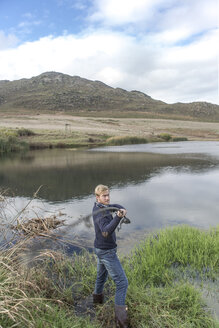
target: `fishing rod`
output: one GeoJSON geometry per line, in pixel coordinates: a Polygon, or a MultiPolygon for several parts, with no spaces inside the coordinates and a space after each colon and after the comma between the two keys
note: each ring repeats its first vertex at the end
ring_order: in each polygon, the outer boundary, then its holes
{"type": "MultiPolygon", "coordinates": [[[[100,209],[93,212],[87,215],[81,217],[80,219],[73,223],[68,225],[68,227],[72,227],[79,224],[80,223],[84,221],[84,222],[88,222],[92,216],[106,211],[117,212],[115,211],[120,211],[120,208],[112,206],[108,206],[106,207],[100,208],[100,209]]],[[[131,222],[131,220],[125,216],[120,220],[120,222],[117,228],[118,232],[121,228],[122,224],[130,224],[131,222]]]]}
{"type": "MultiPolygon", "coordinates": [[[[114,212],[119,211],[122,209],[116,207],[110,206],[106,207],[104,207],[97,210],[87,215],[81,217],[75,222],[68,224],[67,225],[63,224],[63,228],[61,234],[59,235],[53,232],[52,234],[48,233],[48,231],[43,233],[39,233],[39,236],[50,238],[50,239],[58,241],[60,239],[57,237],[61,237],[64,242],[66,241],[62,238],[69,232],[69,228],[71,228],[75,227],[83,222],[89,227],[92,227],[92,224],[89,222],[91,217],[95,214],[98,214],[107,211],[114,212]]],[[[121,228],[122,224],[130,224],[131,220],[125,216],[120,220],[118,227],[117,225],[117,227],[118,232],[121,228]]],[[[82,247],[83,248],[84,247],[76,242],[71,241],[70,243],[78,247],[82,247]]],[[[28,258],[28,262],[34,257],[29,254],[28,258]]],[[[25,259],[24,263],[26,260],[25,254],[22,255],[25,259]]],[[[41,250],[38,255],[41,256],[41,250]]],[[[29,248],[30,254],[31,252],[29,248]]]]}
{"type": "MultiPolygon", "coordinates": [[[[99,209],[102,211],[97,210],[99,211],[95,211],[95,212],[91,214],[94,215],[92,214],[97,214],[104,211],[105,210],[103,209],[108,210],[113,212],[120,211],[120,208],[109,206],[107,207],[103,207],[105,208],[99,209]]],[[[119,226],[118,224],[117,230],[118,232],[121,228],[122,224],[130,224],[131,222],[131,220],[125,216],[120,220],[119,226]]]]}

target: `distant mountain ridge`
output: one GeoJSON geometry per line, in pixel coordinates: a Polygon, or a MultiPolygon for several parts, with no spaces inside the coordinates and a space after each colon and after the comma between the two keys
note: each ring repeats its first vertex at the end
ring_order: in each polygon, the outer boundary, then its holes
{"type": "Polygon", "coordinates": [[[153,114],[161,114],[171,116],[178,116],[214,120],[219,120],[219,106],[214,104],[203,102],[184,103],[168,104],[162,101],[154,99],[140,91],[129,91],[119,88],[113,88],[99,81],[93,81],[77,76],[72,76],[65,74],[54,72],[47,72],[28,79],[22,79],[14,81],[10,81],[4,80],[0,81],[0,110],[6,110],[33,109],[41,112],[50,110],[55,111],[64,111],[68,112],[87,111],[140,111],[153,114]]]}

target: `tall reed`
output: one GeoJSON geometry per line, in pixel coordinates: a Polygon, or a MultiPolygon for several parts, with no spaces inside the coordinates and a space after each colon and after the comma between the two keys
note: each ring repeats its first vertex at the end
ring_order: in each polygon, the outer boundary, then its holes
{"type": "Polygon", "coordinates": [[[17,151],[21,151],[26,150],[28,149],[28,145],[24,141],[20,141],[17,137],[13,136],[3,137],[0,136],[0,154],[3,153],[8,153],[17,151]]]}

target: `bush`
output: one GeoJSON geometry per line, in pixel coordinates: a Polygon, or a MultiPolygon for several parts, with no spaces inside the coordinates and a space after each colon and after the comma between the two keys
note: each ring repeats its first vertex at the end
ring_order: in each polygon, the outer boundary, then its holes
{"type": "Polygon", "coordinates": [[[176,142],[181,141],[187,141],[189,140],[185,137],[174,137],[173,136],[172,141],[176,142]]]}
{"type": "Polygon", "coordinates": [[[3,153],[8,153],[18,151],[26,150],[28,147],[27,143],[23,142],[20,142],[17,138],[13,136],[8,136],[10,137],[1,137],[0,140],[0,154],[3,153]]]}
{"type": "Polygon", "coordinates": [[[134,136],[118,136],[114,137],[111,137],[106,140],[106,144],[112,146],[122,145],[131,144],[143,144],[148,142],[148,140],[146,138],[134,136]]]}
{"type": "Polygon", "coordinates": [[[162,134],[158,135],[158,137],[166,141],[170,141],[172,137],[170,134],[166,133],[160,133],[162,134]]]}
{"type": "Polygon", "coordinates": [[[17,130],[17,135],[20,136],[32,136],[36,134],[31,130],[25,128],[21,128],[17,130]]]}

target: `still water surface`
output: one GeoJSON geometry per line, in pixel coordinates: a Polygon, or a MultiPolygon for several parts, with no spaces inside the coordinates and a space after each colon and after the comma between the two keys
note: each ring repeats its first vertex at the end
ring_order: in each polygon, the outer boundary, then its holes
{"type": "MultiPolygon", "coordinates": [[[[13,206],[6,214],[11,217],[26,205],[40,185],[44,185],[39,192],[39,199],[32,201],[23,216],[27,217],[46,216],[59,213],[63,214],[61,218],[66,220],[66,224],[76,223],[79,218],[90,213],[94,202],[93,190],[97,184],[102,183],[108,185],[111,190],[111,203],[121,203],[128,211],[127,215],[131,220],[131,224],[124,226],[117,235],[119,240],[123,240],[125,235],[129,234],[139,238],[142,232],[180,224],[188,224],[192,226],[203,228],[215,227],[219,222],[219,142],[178,142],[101,148],[81,151],[65,150],[47,150],[30,152],[25,155],[16,155],[0,158],[0,188],[10,188],[15,195],[11,199],[13,206]]],[[[92,247],[93,234],[92,220],[88,222],[81,222],[73,227],[69,227],[66,234],[69,239],[80,238],[81,243],[92,247]]]]}
{"type": "MultiPolygon", "coordinates": [[[[111,190],[111,202],[120,203],[128,210],[128,216],[131,220],[131,224],[124,226],[117,234],[119,249],[122,253],[127,253],[149,232],[168,226],[186,224],[205,229],[219,225],[219,142],[182,142],[178,143],[168,143],[99,148],[88,151],[58,150],[49,150],[29,152],[25,155],[16,155],[0,158],[0,188],[8,188],[15,194],[10,200],[8,209],[4,211],[3,219],[13,218],[19,210],[24,208],[40,185],[44,185],[39,192],[39,199],[32,201],[21,216],[31,218],[38,216],[44,217],[54,214],[62,213],[61,219],[65,219],[69,226],[60,232],[64,238],[75,242],[74,246],[69,244],[65,249],[67,253],[80,251],[80,246],[92,248],[94,235],[92,221],[77,221],[80,217],[91,212],[94,201],[93,191],[96,185],[100,183],[108,185],[111,190]]],[[[217,293],[218,287],[215,281],[211,292],[209,282],[202,289],[203,298],[214,314],[215,318],[219,318],[218,297],[217,293]]],[[[40,249],[50,247],[54,248],[54,243],[44,239],[40,241],[40,249]]],[[[39,240],[30,247],[31,256],[39,250],[39,240]]]]}

